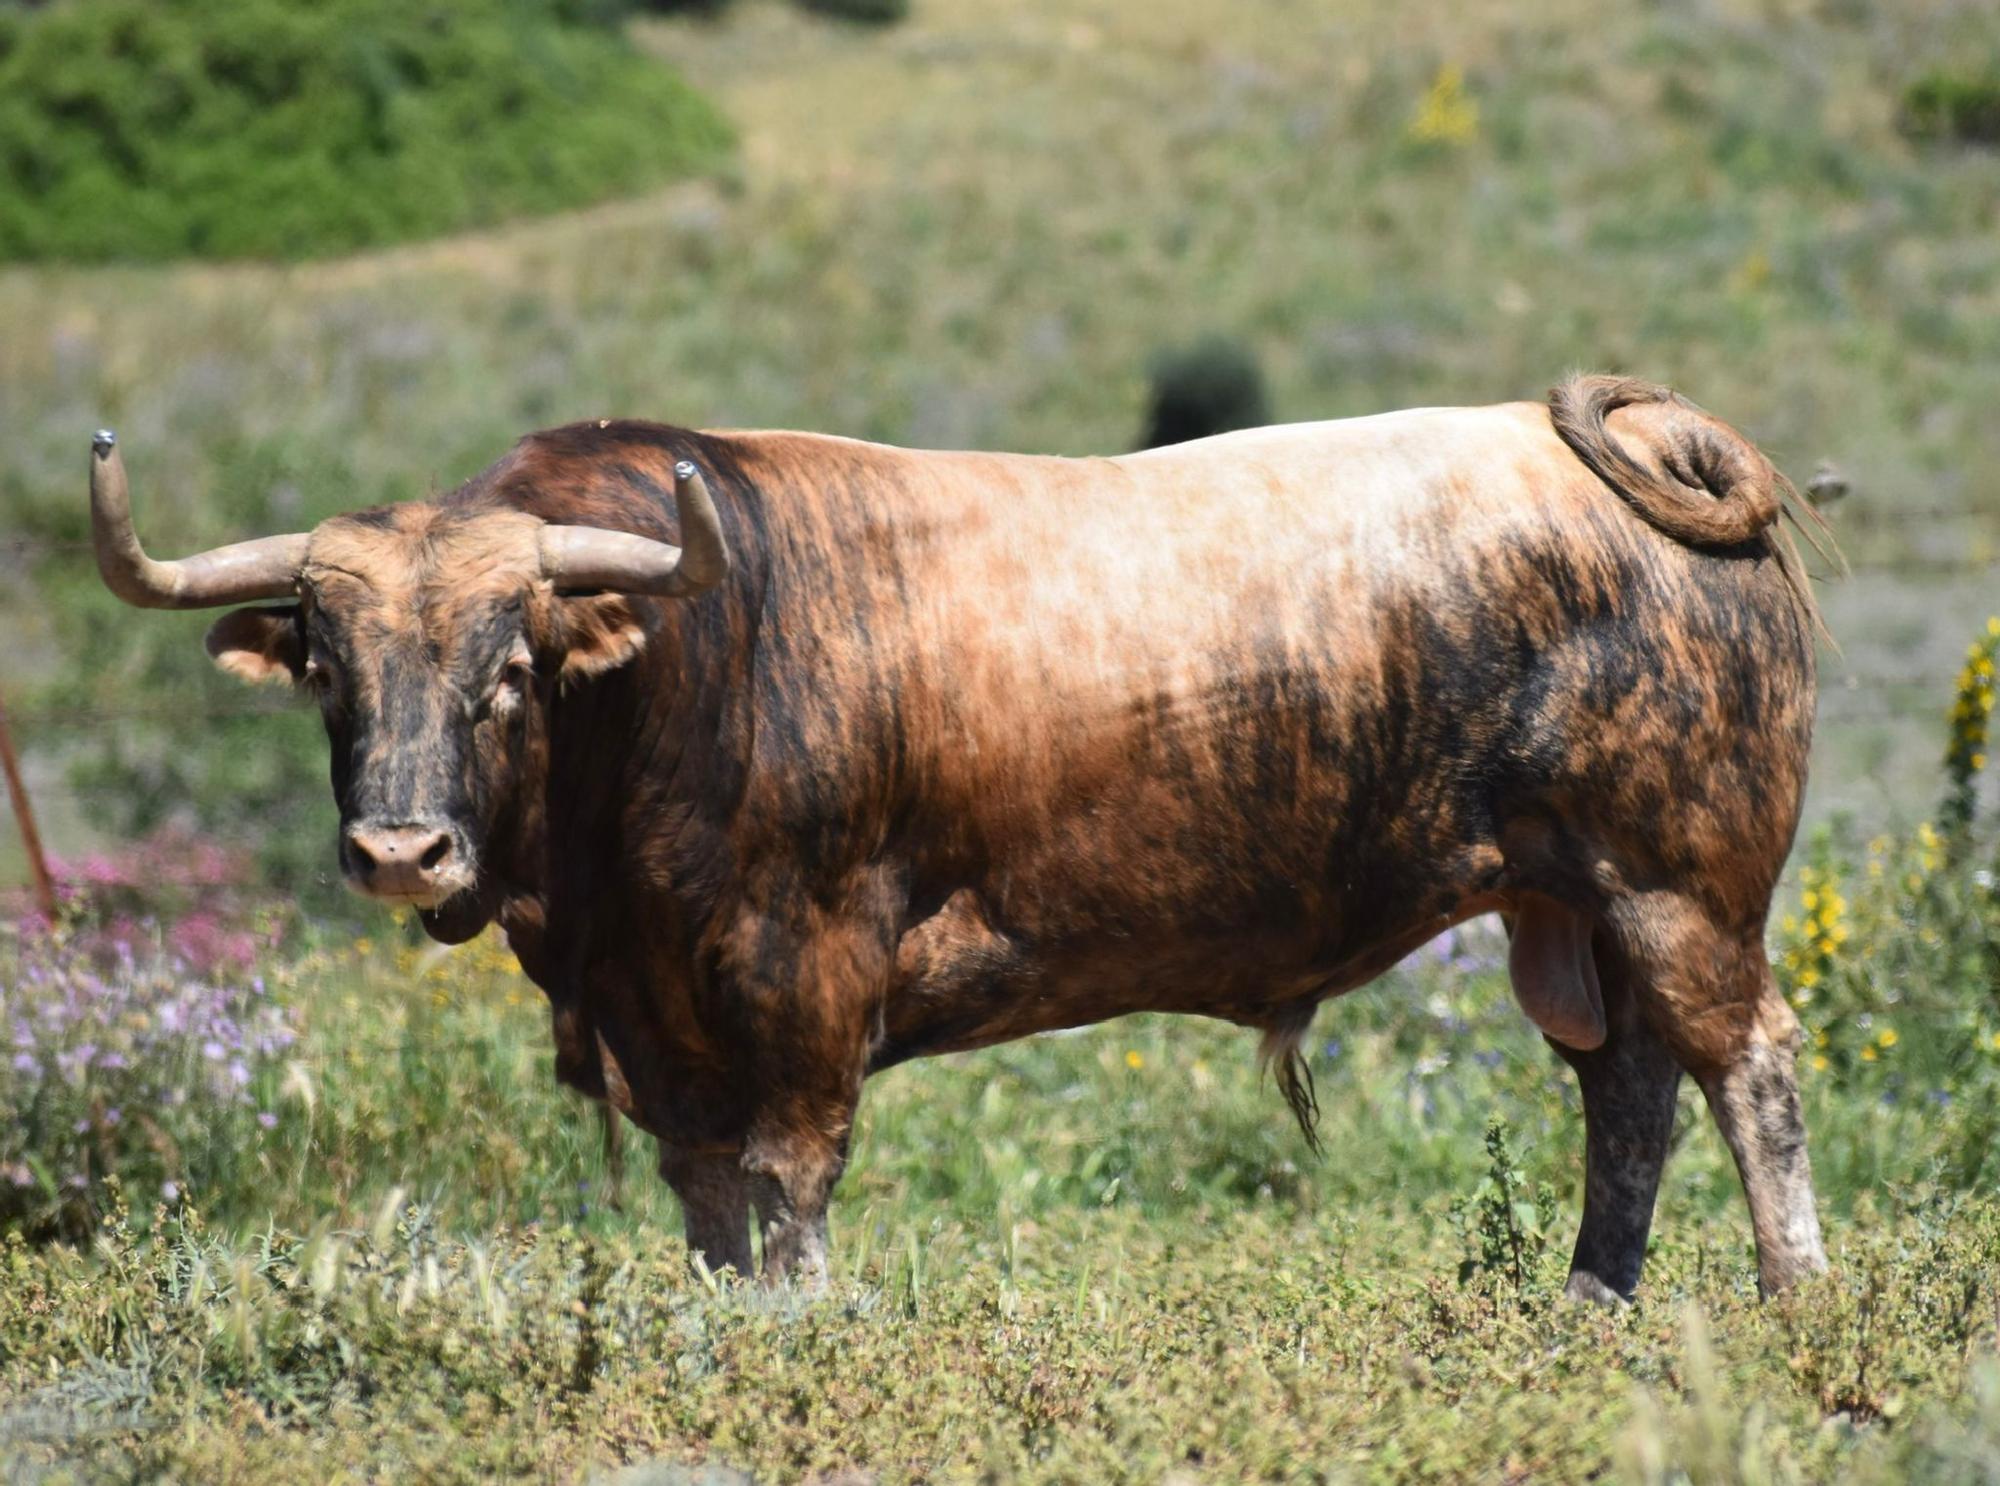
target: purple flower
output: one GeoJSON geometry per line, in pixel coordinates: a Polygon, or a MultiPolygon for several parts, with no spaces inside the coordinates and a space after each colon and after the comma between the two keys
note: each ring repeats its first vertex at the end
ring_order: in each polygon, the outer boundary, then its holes
{"type": "Polygon", "coordinates": [[[212,1038],[203,1043],[202,1051],[205,1058],[211,1061],[220,1061],[225,1055],[226,1050],[220,1042],[212,1038]]]}
{"type": "Polygon", "coordinates": [[[38,1076],[42,1073],[41,1064],[30,1054],[24,1052],[16,1054],[12,1061],[13,1068],[17,1071],[38,1076]]]}
{"type": "Polygon", "coordinates": [[[167,1201],[172,1202],[179,1198],[181,1191],[178,1183],[172,1180],[166,1180],[161,1187],[161,1195],[167,1201]]]}
{"type": "Polygon", "coordinates": [[[260,1111],[257,1116],[257,1121],[264,1130],[274,1129],[278,1122],[276,1115],[268,1111],[260,1111]]]}

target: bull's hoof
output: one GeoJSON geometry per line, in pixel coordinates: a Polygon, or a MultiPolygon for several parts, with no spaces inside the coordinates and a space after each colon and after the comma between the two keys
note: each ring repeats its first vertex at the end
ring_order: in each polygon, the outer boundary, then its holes
{"type": "Polygon", "coordinates": [[[1585,1270],[1576,1270],[1570,1274],[1564,1290],[1565,1300],[1621,1310],[1630,1303],[1627,1299],[1596,1276],[1585,1270]]]}

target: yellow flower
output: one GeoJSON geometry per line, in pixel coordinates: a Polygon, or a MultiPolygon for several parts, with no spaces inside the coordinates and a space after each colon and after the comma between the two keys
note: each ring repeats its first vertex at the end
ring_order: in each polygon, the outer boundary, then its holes
{"type": "Polygon", "coordinates": [[[1144,1061],[1142,1054],[1136,1050],[1128,1050],[1125,1056],[1126,1065],[1133,1070],[1143,1069],[1144,1061]]]}
{"type": "Polygon", "coordinates": [[[1829,1060],[1825,1055],[1815,1054],[1811,1060],[1811,1067],[1817,1071],[1825,1071],[1829,1066],[1829,1060]]]}
{"type": "Polygon", "coordinates": [[[1819,895],[1814,891],[1809,889],[1802,894],[1801,901],[1802,906],[1809,912],[1816,910],[1819,904],[1819,895]]]}
{"type": "Polygon", "coordinates": [[[1884,1028],[1878,1036],[1877,1040],[1882,1048],[1886,1049],[1894,1047],[1899,1039],[1898,1033],[1892,1028],[1884,1028]]]}
{"type": "Polygon", "coordinates": [[[1878,1057],[1875,1047],[1871,1044],[1863,1047],[1860,1055],[1863,1060],[1871,1062],[1876,1061],[1878,1057]]]}
{"type": "Polygon", "coordinates": [[[1808,967],[1799,973],[1798,980],[1800,987],[1809,988],[1818,985],[1820,974],[1816,968],[1808,967]]]}
{"type": "Polygon", "coordinates": [[[357,955],[365,956],[371,954],[374,946],[371,938],[364,936],[356,939],[353,946],[354,950],[357,955]]]}
{"type": "Polygon", "coordinates": [[[1992,1044],[1996,1051],[2000,1051],[2000,1032],[1996,1032],[1992,1039],[1992,1044]]]}
{"type": "Polygon", "coordinates": [[[1421,143],[1458,144],[1471,139],[1477,131],[1478,117],[1477,105],[1465,96],[1463,72],[1457,65],[1448,64],[1440,68],[1409,127],[1410,136],[1421,143]]]}

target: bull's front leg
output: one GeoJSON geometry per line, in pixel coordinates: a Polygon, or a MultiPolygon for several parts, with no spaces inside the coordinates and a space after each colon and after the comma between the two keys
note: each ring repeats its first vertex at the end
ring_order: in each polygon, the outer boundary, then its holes
{"type": "Polygon", "coordinates": [[[738,1152],[700,1152],[677,1149],[662,1142],[660,1171],[682,1205],[688,1250],[712,1271],[730,1267],[747,1280],[754,1270],[749,1227],[750,1181],[738,1152]]]}
{"type": "Polygon", "coordinates": [[[845,1139],[834,1148],[817,1133],[795,1131],[787,1135],[765,1133],[745,1156],[750,1194],[760,1218],[763,1247],[763,1277],[767,1285],[790,1281],[811,1292],[825,1289],[828,1279],[827,1206],[845,1161],[845,1139]]]}
{"type": "Polygon", "coordinates": [[[753,1086],[751,1115],[741,1163],[762,1225],[764,1282],[793,1281],[808,1289],[823,1289],[827,1279],[827,1207],[845,1160],[871,1044],[893,967],[895,903],[880,873],[859,873],[838,893],[796,891],[779,897],[783,910],[746,916],[731,940],[730,972],[753,1086]]]}

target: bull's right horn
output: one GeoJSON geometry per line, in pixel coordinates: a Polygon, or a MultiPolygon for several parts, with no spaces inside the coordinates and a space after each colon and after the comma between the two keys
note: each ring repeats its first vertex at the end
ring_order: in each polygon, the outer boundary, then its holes
{"type": "Polygon", "coordinates": [[[142,608],[197,609],[293,594],[306,554],[309,535],[300,532],[261,538],[212,549],[178,561],[156,561],[145,554],[137,538],[131,516],[127,479],[112,431],[102,429],[93,436],[90,481],[93,543],[99,570],[107,587],[124,602],[142,608]]]}
{"type": "Polygon", "coordinates": [[[680,547],[619,530],[587,526],[547,525],[539,534],[542,573],[560,591],[608,591],[659,596],[689,597],[716,586],[730,571],[730,555],[715,504],[696,464],[683,459],[674,466],[676,506],[684,545],[680,547]]]}

